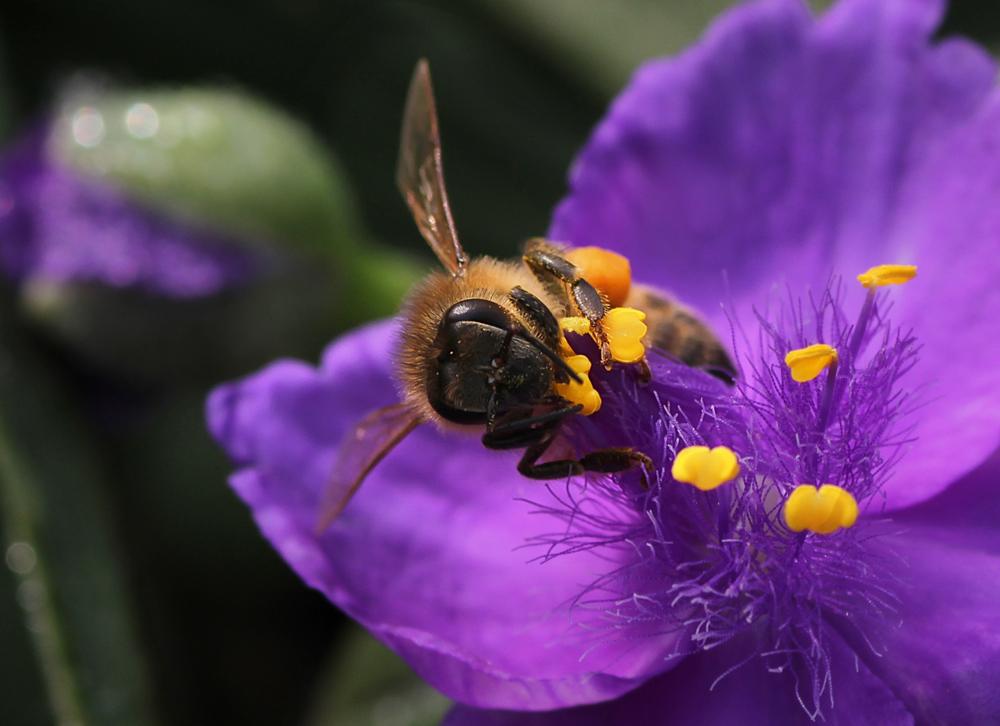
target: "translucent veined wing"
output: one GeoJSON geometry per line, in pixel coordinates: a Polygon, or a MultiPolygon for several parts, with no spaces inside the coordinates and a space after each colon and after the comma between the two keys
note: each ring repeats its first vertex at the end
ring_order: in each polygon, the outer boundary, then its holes
{"type": "Polygon", "coordinates": [[[439,129],[428,63],[422,58],[416,66],[408,92],[404,113],[397,170],[397,183],[421,233],[446,269],[456,276],[463,274],[467,261],[467,256],[459,241],[451,214],[444,182],[439,129]]]}
{"type": "Polygon", "coordinates": [[[321,513],[317,526],[318,533],[326,530],[347,505],[370,471],[401,441],[421,422],[421,417],[404,404],[395,404],[375,410],[364,418],[341,443],[332,476],[325,492],[321,513]]]}

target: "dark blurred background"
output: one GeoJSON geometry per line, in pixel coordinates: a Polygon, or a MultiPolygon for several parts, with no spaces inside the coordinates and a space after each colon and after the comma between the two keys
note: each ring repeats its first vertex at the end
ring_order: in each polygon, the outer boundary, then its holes
{"type": "MultiPolygon", "coordinates": [[[[104,675],[127,670],[135,682],[118,692],[113,684],[83,697],[90,722],[130,724],[411,724],[435,722],[447,703],[415,681],[404,667],[348,624],[322,597],[306,588],[259,536],[247,512],[224,484],[230,466],[203,431],[201,409],[210,380],[122,380],[10,314],[3,313],[0,405],[27,430],[16,453],[58,451],[64,467],[49,474],[62,483],[31,495],[52,500],[50,570],[90,568],[72,596],[63,595],[63,658],[47,624],[35,622],[18,552],[9,550],[0,595],[0,723],[13,726],[56,723],[49,700],[71,677],[59,669],[83,664],[82,689],[88,689],[87,666],[104,675]],[[71,555],[93,545],[96,555],[80,565],[71,555]],[[130,622],[129,627],[100,630],[107,620],[130,622]],[[111,605],[94,594],[112,592],[111,605]]],[[[402,100],[416,58],[427,56],[433,70],[441,118],[446,171],[458,228],[470,252],[512,255],[523,238],[544,232],[575,152],[638,62],[684,48],[728,2],[536,0],[396,1],[247,0],[243,2],[39,0],[0,5],[0,137],[6,142],[49,112],[67,85],[84,76],[127,87],[222,85],[253,93],[307,123],[340,163],[350,204],[357,206],[361,252],[373,240],[429,266],[429,257],[395,189],[393,177],[402,100]]],[[[1000,3],[959,0],[948,14],[943,34],[964,34],[994,49],[1000,35],[1000,3]]],[[[386,309],[356,295],[342,321],[365,319],[386,309]]],[[[324,341],[338,332],[337,325],[290,353],[317,356],[324,341]]],[[[0,445],[0,461],[10,462],[15,429],[0,445]]],[[[18,523],[7,514],[5,544],[18,523]]]]}

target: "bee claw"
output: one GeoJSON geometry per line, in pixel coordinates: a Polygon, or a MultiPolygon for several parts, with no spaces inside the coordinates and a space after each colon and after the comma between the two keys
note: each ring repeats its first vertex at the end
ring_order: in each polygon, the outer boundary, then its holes
{"type": "Polygon", "coordinates": [[[600,347],[601,363],[605,370],[610,372],[613,367],[613,359],[610,345],[606,338],[602,337],[600,347]]]}
{"type": "Polygon", "coordinates": [[[637,364],[637,373],[640,385],[648,385],[652,377],[651,370],[645,358],[642,358],[637,364]]]}

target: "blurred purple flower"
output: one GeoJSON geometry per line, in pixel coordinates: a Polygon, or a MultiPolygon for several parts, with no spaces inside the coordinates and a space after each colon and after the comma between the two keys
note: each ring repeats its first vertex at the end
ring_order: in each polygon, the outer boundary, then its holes
{"type": "Polygon", "coordinates": [[[550,238],[612,247],[630,257],[639,278],[671,290],[733,336],[743,373],[736,388],[653,355],[653,385],[637,387],[626,370],[594,377],[606,403],[598,415],[576,421],[571,434],[587,443],[634,444],[654,457],[659,475],[647,492],[628,476],[541,486],[516,475],[516,458],[423,426],[381,464],[337,524],[320,538],[313,531],[337,442],[366,411],[397,400],[391,372],[393,325],[376,323],[331,345],[318,369],[287,360],[214,392],[207,405],[210,429],[240,467],[231,481],[269,539],[301,577],[401,654],[427,680],[463,704],[449,716],[449,724],[796,723],[818,718],[841,724],[990,723],[1000,715],[1000,505],[995,494],[1000,473],[1000,368],[994,365],[1000,304],[995,247],[1000,234],[1000,99],[994,89],[995,68],[984,53],[964,41],[927,42],[942,10],[934,0],[844,0],[817,22],[795,0],[769,0],[728,12],[687,54],[643,67],[597,130],[573,170],[570,194],[557,210],[550,238]],[[863,513],[856,526],[829,536],[792,534],[776,513],[795,484],[834,482],[855,494],[863,513]],[[708,494],[671,480],[669,466],[679,446],[725,443],[741,455],[742,478],[708,494]],[[920,278],[882,298],[859,346],[850,344],[863,294],[859,285],[828,285],[831,273],[854,274],[882,261],[919,264],[920,278]],[[792,383],[781,361],[787,350],[822,340],[842,351],[830,413],[823,426],[824,386],[792,383]]]}
{"type": "Polygon", "coordinates": [[[144,207],[115,186],[72,169],[58,159],[51,147],[47,125],[29,133],[0,158],[0,267],[6,276],[19,283],[35,280],[50,282],[90,282],[118,288],[134,288],[165,297],[190,298],[213,294],[251,277],[259,263],[245,245],[234,241],[217,232],[198,228],[144,207]]]}

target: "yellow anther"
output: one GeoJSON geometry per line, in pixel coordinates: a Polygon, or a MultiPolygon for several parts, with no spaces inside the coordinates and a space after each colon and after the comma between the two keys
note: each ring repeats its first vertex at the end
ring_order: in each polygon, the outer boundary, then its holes
{"type": "Polygon", "coordinates": [[[732,480],[738,476],[740,469],[736,454],[726,446],[717,446],[710,449],[706,446],[689,446],[679,451],[673,463],[671,473],[674,479],[680,482],[688,483],[703,491],[710,491],[732,480]]]}
{"type": "Polygon", "coordinates": [[[785,357],[785,363],[789,367],[792,378],[797,382],[802,383],[813,380],[825,369],[838,361],[838,355],[836,349],[826,344],[814,344],[807,347],[790,351],[785,357]]]}
{"type": "Polygon", "coordinates": [[[893,285],[900,285],[914,278],[918,268],[914,265],[887,264],[874,266],[857,277],[858,281],[866,288],[872,288],[893,285]]]}
{"type": "Polygon", "coordinates": [[[634,308],[622,307],[618,307],[610,309],[601,322],[609,344],[614,361],[627,364],[641,361],[645,355],[645,347],[641,341],[648,329],[644,322],[645,313],[634,308]]]}
{"type": "Polygon", "coordinates": [[[585,355],[570,355],[563,360],[580,376],[582,382],[578,383],[574,381],[565,384],[559,383],[555,384],[555,390],[563,398],[573,404],[580,404],[584,408],[579,412],[584,415],[591,415],[600,409],[602,401],[600,395],[593,386],[588,375],[591,368],[591,361],[585,355]]]}
{"type": "Polygon", "coordinates": [[[565,257],[578,268],[580,274],[606,297],[609,305],[614,307],[623,305],[628,297],[631,283],[630,261],[618,253],[594,246],[569,249],[565,257]]]}
{"type": "Polygon", "coordinates": [[[783,513],[786,524],[792,531],[799,532],[807,530],[820,534],[831,534],[839,529],[852,527],[857,519],[859,510],[855,497],[841,487],[831,484],[824,484],[818,489],[812,485],[801,485],[795,488],[784,504],[783,513]]]}

